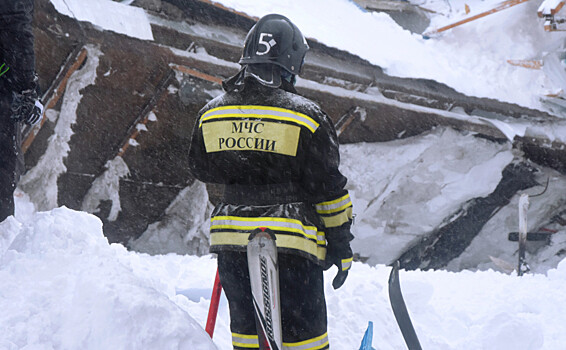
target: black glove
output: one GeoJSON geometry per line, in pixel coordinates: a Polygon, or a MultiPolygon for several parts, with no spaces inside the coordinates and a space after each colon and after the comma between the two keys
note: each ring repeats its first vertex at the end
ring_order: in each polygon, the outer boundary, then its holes
{"type": "Polygon", "coordinates": [[[332,285],[334,289],[340,288],[344,283],[348,275],[348,272],[351,267],[353,259],[352,251],[348,240],[344,240],[340,241],[329,241],[327,247],[327,251],[324,269],[326,270],[335,265],[338,267],[338,272],[333,280],[332,285]]]}
{"type": "Polygon", "coordinates": [[[29,125],[34,125],[41,121],[43,117],[43,105],[39,99],[35,89],[31,89],[20,92],[22,93],[13,93],[13,99],[11,108],[12,112],[12,118],[17,121],[22,121],[29,125]]]}

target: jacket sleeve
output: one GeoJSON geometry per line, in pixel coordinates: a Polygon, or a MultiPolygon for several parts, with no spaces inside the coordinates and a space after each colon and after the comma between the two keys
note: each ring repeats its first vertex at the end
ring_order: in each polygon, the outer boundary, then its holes
{"type": "Polygon", "coordinates": [[[353,208],[348,191],[344,188],[348,180],[339,170],[340,159],[338,138],[333,124],[329,117],[323,112],[319,110],[320,124],[312,138],[305,164],[304,184],[311,197],[317,212],[325,226],[328,243],[346,243],[353,239],[350,230],[353,208]]]}
{"type": "Polygon", "coordinates": [[[24,0],[22,1],[16,1],[11,5],[0,10],[0,35],[1,59],[3,60],[0,64],[4,63],[10,68],[5,76],[8,81],[7,85],[13,92],[20,92],[31,89],[36,89],[35,70],[34,37],[32,24],[33,18],[34,4],[33,0],[24,0]]]}

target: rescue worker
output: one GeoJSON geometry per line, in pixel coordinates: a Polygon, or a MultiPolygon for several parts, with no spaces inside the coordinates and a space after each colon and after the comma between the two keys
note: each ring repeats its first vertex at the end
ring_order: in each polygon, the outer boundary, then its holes
{"type": "Polygon", "coordinates": [[[238,349],[259,348],[255,324],[246,253],[249,233],[257,227],[267,227],[275,233],[278,252],[282,328],[284,349],[329,349],[323,270],[336,265],[339,271],[333,281],[334,289],[343,285],[352,262],[351,239],[352,203],[345,187],[347,180],[339,171],[339,145],[332,121],[316,103],[297,94],[294,85],[309,47],[300,30],[286,17],[274,13],[260,19],[247,35],[240,63],[242,68],[236,75],[223,82],[225,93],[209,102],[200,112],[193,133],[190,152],[190,168],[196,178],[206,183],[225,184],[223,198],[213,211],[211,221],[211,252],[218,254],[218,267],[220,279],[229,303],[233,348],[238,349]]]}
{"type": "Polygon", "coordinates": [[[0,162],[0,223],[14,213],[14,200],[13,193],[24,169],[24,161],[21,146],[21,132],[22,122],[32,125],[40,121],[43,111],[43,107],[37,96],[37,80],[35,72],[34,38],[32,28],[34,0],[0,0],[0,162]]]}

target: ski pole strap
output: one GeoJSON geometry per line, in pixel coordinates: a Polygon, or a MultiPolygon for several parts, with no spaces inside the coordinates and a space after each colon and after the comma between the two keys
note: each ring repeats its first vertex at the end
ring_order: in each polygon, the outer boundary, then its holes
{"type": "Polygon", "coordinates": [[[2,65],[0,67],[0,77],[6,73],[10,68],[4,63],[2,63],[2,65]]]}

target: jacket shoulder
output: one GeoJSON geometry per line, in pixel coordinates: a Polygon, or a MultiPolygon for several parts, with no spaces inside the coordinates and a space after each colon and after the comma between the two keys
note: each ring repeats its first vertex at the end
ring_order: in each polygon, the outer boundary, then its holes
{"type": "Polygon", "coordinates": [[[282,91],[282,95],[280,96],[280,100],[276,104],[283,108],[290,109],[307,115],[312,118],[319,119],[328,117],[322,109],[319,104],[312,100],[300,95],[284,91],[282,91]]]}
{"type": "Polygon", "coordinates": [[[226,93],[223,94],[216,97],[211,100],[201,108],[198,115],[201,116],[209,110],[226,104],[225,99],[226,93]]]}

